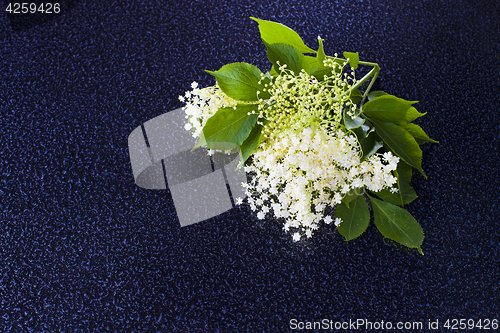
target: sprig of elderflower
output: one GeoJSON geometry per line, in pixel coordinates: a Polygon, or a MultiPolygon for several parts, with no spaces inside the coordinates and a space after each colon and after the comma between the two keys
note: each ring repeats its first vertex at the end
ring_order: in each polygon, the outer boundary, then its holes
{"type": "Polygon", "coordinates": [[[192,91],[186,91],[184,95],[179,96],[179,100],[186,103],[184,110],[188,121],[184,127],[187,130],[191,130],[194,138],[199,137],[208,119],[216,113],[219,108],[235,106],[238,102],[224,94],[217,84],[216,85],[200,89],[196,81],[191,84],[192,91]]]}
{"type": "MultiPolygon", "coordinates": [[[[295,31],[279,23],[252,18],[257,23],[273,67],[266,75],[256,66],[246,63],[227,64],[217,71],[206,71],[215,77],[224,91],[217,86],[199,89],[197,83],[192,84],[193,90],[180,97],[180,101],[186,101],[186,130],[192,130],[194,138],[204,134],[196,146],[214,147],[217,141],[233,143],[240,148],[242,163],[247,161],[246,171],[252,176],[252,180],[245,184],[248,204],[261,220],[271,215],[284,221],[284,229],[291,232],[294,241],[312,236],[322,223],[335,225],[346,240],[354,239],[363,233],[370,220],[366,198],[370,199],[377,228],[386,237],[423,252],[420,247],[424,236],[419,223],[402,207],[416,198],[416,194],[409,184],[413,167],[427,178],[422,166],[422,150],[418,147],[425,142],[437,143],[412,121],[424,115],[412,106],[415,102],[405,100],[381,91],[370,91],[380,71],[379,64],[360,60],[358,53],[344,52],[343,58],[326,56],[322,40],[319,36],[317,52],[306,45],[295,31]],[[370,71],[357,81],[354,72],[359,65],[372,67],[370,71]],[[336,208],[334,220],[330,214],[330,208],[336,208]],[[382,146],[385,154],[376,153],[382,146]],[[358,90],[367,83],[363,93],[358,90]],[[405,161],[399,164],[399,158],[393,152],[405,161]],[[352,72],[345,70],[348,64],[352,72]],[[315,57],[304,54],[316,53],[315,57]]],[[[243,198],[236,198],[236,204],[243,204],[243,198]]]]}
{"type": "MultiPolygon", "coordinates": [[[[340,64],[328,58],[324,63],[325,67],[330,68],[328,74],[323,75],[323,80],[319,80],[314,76],[303,70],[297,75],[292,71],[288,69],[286,63],[278,68],[281,74],[269,83],[265,83],[263,91],[270,93],[270,98],[266,100],[259,99],[259,118],[269,121],[264,130],[264,137],[268,138],[278,135],[285,130],[291,128],[297,131],[310,126],[324,125],[332,131],[338,129],[344,108],[348,108],[352,112],[356,107],[346,92],[351,91],[352,86],[356,81],[353,71],[350,76],[343,72],[346,62],[340,64]]],[[[263,73],[262,80],[266,77],[263,73]]]]}
{"type": "MultiPolygon", "coordinates": [[[[297,133],[291,130],[286,130],[263,145],[254,153],[252,163],[244,169],[253,176],[247,187],[248,202],[253,211],[257,211],[257,218],[262,219],[269,215],[284,219],[284,230],[293,232],[293,239],[298,241],[303,234],[310,238],[322,221],[328,225],[331,221],[331,217],[325,214],[326,206],[334,207],[342,202],[343,197],[351,190],[366,188],[376,192],[386,188],[392,189],[397,180],[391,173],[396,169],[399,158],[388,152],[383,155],[373,155],[365,161],[359,161],[359,145],[355,137],[340,130],[331,135],[321,126],[316,128],[308,127],[297,133]]],[[[336,220],[337,227],[341,221],[336,220]]]]}

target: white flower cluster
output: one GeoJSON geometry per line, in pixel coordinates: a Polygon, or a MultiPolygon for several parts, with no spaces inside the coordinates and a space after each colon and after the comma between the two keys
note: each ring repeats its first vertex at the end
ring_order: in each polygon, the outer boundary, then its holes
{"type": "Polygon", "coordinates": [[[186,130],[191,130],[193,137],[199,137],[208,119],[216,113],[219,108],[230,107],[235,106],[238,102],[225,95],[217,85],[200,89],[197,82],[193,82],[191,86],[194,89],[191,91],[187,91],[184,96],[179,96],[179,100],[186,103],[184,109],[188,123],[184,126],[186,130]]]}
{"type": "MultiPolygon", "coordinates": [[[[290,130],[282,132],[280,136],[266,142],[253,153],[253,163],[244,169],[254,176],[249,184],[243,184],[247,189],[248,203],[259,219],[264,219],[268,214],[285,220],[284,229],[288,231],[294,230],[293,238],[296,242],[303,236],[311,237],[322,221],[327,224],[332,223],[332,218],[325,214],[325,209],[340,204],[344,196],[351,190],[361,189],[365,187],[375,192],[387,188],[396,191],[392,186],[398,181],[391,173],[396,169],[399,158],[388,152],[383,155],[373,155],[361,163],[359,143],[356,138],[339,130],[331,135],[320,126],[315,128],[309,127],[297,133],[290,130]]],[[[339,225],[341,220],[336,218],[335,225],[339,225]]]]}
{"type": "MultiPolygon", "coordinates": [[[[245,185],[248,204],[260,220],[270,216],[284,220],[284,231],[293,231],[293,241],[299,241],[303,236],[311,237],[322,223],[340,225],[341,219],[333,219],[328,213],[328,208],[335,208],[349,192],[367,188],[375,192],[388,188],[394,192],[398,189],[392,186],[398,182],[392,171],[396,170],[399,158],[389,152],[373,155],[364,161],[360,160],[360,146],[355,136],[341,130],[340,119],[342,109],[346,108],[349,113],[354,106],[345,94],[354,80],[339,73],[341,68],[333,63],[325,63],[333,68],[330,76],[325,76],[326,85],[320,84],[317,80],[302,73],[297,77],[292,77],[286,69],[282,68],[284,75],[265,88],[273,96],[268,100],[259,100],[260,117],[269,121],[264,134],[265,139],[252,155],[252,163],[245,167],[245,171],[254,177],[245,185]],[[330,105],[325,109],[320,108],[325,102],[330,105]],[[299,88],[290,90],[286,88],[294,85],[299,88]],[[335,89],[335,93],[331,94],[328,89],[335,89]]],[[[217,85],[201,89],[193,82],[191,91],[186,92],[184,96],[179,96],[179,100],[187,103],[184,108],[188,121],[184,129],[192,131],[193,138],[199,136],[208,119],[216,113],[219,108],[232,107],[240,103],[228,97],[217,85]]],[[[243,198],[236,198],[236,204],[243,204],[243,198]]]]}

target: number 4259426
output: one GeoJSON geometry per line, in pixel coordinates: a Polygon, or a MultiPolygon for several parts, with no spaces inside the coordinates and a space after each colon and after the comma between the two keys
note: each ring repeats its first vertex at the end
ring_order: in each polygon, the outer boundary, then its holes
{"type": "Polygon", "coordinates": [[[56,14],[60,12],[60,3],[43,3],[39,5],[35,3],[9,3],[5,11],[13,14],[40,13],[51,14],[55,13],[56,14]]]}

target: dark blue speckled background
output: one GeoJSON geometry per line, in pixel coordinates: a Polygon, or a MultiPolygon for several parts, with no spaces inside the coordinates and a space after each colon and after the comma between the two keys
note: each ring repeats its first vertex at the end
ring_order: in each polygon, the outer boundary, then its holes
{"type": "Polygon", "coordinates": [[[494,0],[404,1],[236,1],[62,1],[62,12],[56,15],[7,15],[2,7],[0,26],[0,332],[288,332],[290,319],[310,320],[326,318],[336,321],[365,318],[375,321],[422,321],[451,318],[500,319],[500,105],[500,3],[494,0]],[[127,148],[128,134],[141,123],[181,105],[177,98],[195,79],[205,86],[215,82],[202,69],[217,69],[229,62],[246,61],[267,69],[265,50],[259,39],[257,25],[248,16],[280,21],[296,30],[314,48],[318,34],[326,40],[326,52],[359,51],[362,59],[378,62],[383,69],[375,87],[409,100],[419,100],[418,109],[428,114],[417,121],[441,144],[422,147],[428,181],[417,175],[412,183],[420,197],[407,208],[425,229],[424,255],[399,249],[382,238],[372,224],[360,239],[346,244],[333,230],[318,235],[310,243],[294,244],[275,223],[258,221],[245,209],[235,209],[203,223],[180,229],[169,191],[142,190],[134,184],[127,148]]]}

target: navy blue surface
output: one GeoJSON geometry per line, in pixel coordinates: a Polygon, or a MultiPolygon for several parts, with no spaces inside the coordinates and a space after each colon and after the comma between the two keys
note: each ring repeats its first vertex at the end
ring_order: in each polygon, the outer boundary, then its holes
{"type": "Polygon", "coordinates": [[[364,318],[374,321],[422,321],[452,318],[500,318],[500,139],[500,4],[496,1],[341,1],[329,4],[323,0],[297,1],[164,1],[62,1],[63,9],[58,15],[19,16],[0,14],[0,332],[288,332],[290,319],[309,321],[326,318],[336,321],[364,318]],[[382,71],[375,88],[409,100],[418,100],[417,109],[428,114],[418,121],[440,144],[423,146],[423,167],[430,179],[416,175],[412,183],[420,197],[407,208],[425,229],[424,255],[398,248],[383,239],[372,224],[364,235],[348,244],[334,231],[325,231],[307,243],[295,244],[275,223],[257,221],[247,208],[235,209],[211,220],[180,229],[169,191],[143,190],[134,184],[127,148],[128,134],[141,123],[181,105],[177,98],[196,79],[203,87],[215,83],[203,69],[215,70],[229,62],[246,61],[268,70],[264,47],[259,41],[257,25],[249,16],[279,21],[295,29],[313,49],[318,35],[325,39],[325,53],[359,52],[361,59],[380,63],[382,71]]]}

